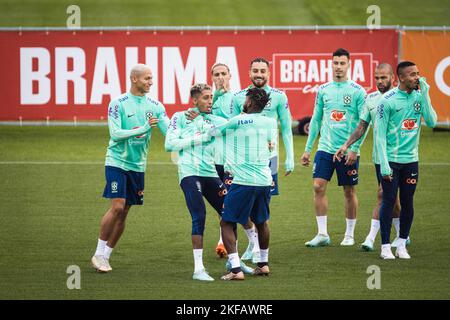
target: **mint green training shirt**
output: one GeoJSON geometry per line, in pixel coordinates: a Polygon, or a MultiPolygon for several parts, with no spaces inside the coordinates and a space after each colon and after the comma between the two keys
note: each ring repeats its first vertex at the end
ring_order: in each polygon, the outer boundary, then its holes
{"type": "MultiPolygon", "coordinates": [[[[263,115],[280,121],[282,138],[284,143],[286,153],[285,170],[291,172],[294,168],[294,153],[293,146],[292,123],[292,119],[286,94],[284,92],[267,85],[263,88],[270,97],[269,102],[261,113],[263,115]]],[[[243,111],[243,107],[245,102],[248,89],[253,87],[252,85],[235,94],[232,100],[231,108],[234,115],[238,115],[243,111]]],[[[277,149],[274,149],[271,153],[272,157],[277,155],[277,149]]]]}
{"type": "Polygon", "coordinates": [[[253,186],[270,186],[272,183],[272,177],[269,162],[271,155],[269,148],[269,142],[275,145],[277,141],[277,133],[278,135],[277,123],[275,119],[256,113],[258,114],[241,114],[230,119],[227,123],[212,129],[211,134],[215,136],[222,135],[227,135],[227,150],[233,150],[233,152],[226,152],[226,162],[233,176],[233,184],[253,186]]]}
{"type": "Polygon", "coordinates": [[[403,163],[410,163],[419,161],[418,151],[421,123],[422,116],[426,125],[430,127],[435,127],[437,120],[437,115],[431,104],[429,93],[429,86],[424,78],[420,78],[420,86],[421,90],[414,90],[410,93],[401,90],[397,87],[385,93],[380,101],[378,106],[375,124],[376,144],[378,154],[380,158],[381,173],[384,177],[393,173],[388,162],[403,163]]]}
{"type": "MultiPolygon", "coordinates": [[[[185,111],[174,113],[167,131],[165,143],[166,151],[174,152],[178,152],[178,165],[179,183],[184,178],[190,176],[213,177],[218,177],[214,161],[214,138],[209,133],[210,129],[216,126],[220,126],[228,121],[220,117],[205,113],[201,113],[193,120],[186,119],[185,111]]],[[[198,113],[198,109],[193,109],[198,113]]]]}
{"type": "Polygon", "coordinates": [[[149,97],[141,96],[136,96],[130,93],[126,93],[111,101],[108,108],[108,124],[110,135],[110,139],[106,155],[105,165],[110,166],[117,167],[127,171],[145,172],[149,142],[151,137],[152,129],[148,122],[148,118],[159,118],[158,127],[165,135],[169,122],[164,106],[160,102],[149,97]]]}
{"type": "MultiPolygon", "coordinates": [[[[309,130],[309,134],[306,145],[305,151],[310,152],[320,131],[318,150],[333,154],[344,144],[359,124],[360,118],[365,102],[366,93],[363,87],[351,80],[341,82],[331,81],[320,86],[316,96],[314,111],[310,124],[309,130]]],[[[363,139],[360,139],[348,149],[359,154],[359,148],[363,139]]]]}
{"type": "MultiPolygon", "coordinates": [[[[377,90],[367,95],[365,105],[362,114],[360,115],[360,119],[373,126],[376,115],[378,103],[382,97],[382,93],[377,90]]],[[[372,160],[375,164],[379,164],[379,158],[376,151],[376,136],[373,131],[373,141],[372,160]]],[[[367,136],[368,128],[365,135],[367,136]]]]}
{"type": "MultiPolygon", "coordinates": [[[[213,99],[212,114],[223,118],[228,119],[234,116],[233,110],[230,107],[233,97],[233,93],[229,92],[223,92],[220,90],[216,90],[214,94],[213,99]]],[[[226,145],[226,136],[217,136],[214,143],[215,147],[215,163],[219,165],[225,165],[225,157],[224,153],[226,145]]]]}

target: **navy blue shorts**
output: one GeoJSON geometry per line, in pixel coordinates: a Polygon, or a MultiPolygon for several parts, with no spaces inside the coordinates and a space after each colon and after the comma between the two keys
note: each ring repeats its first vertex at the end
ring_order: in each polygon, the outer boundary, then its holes
{"type": "Polygon", "coordinates": [[[121,198],[126,199],[126,205],[143,205],[144,189],[144,172],[126,171],[117,167],[105,166],[106,185],[104,190],[103,197],[108,198],[121,198]]]}
{"type": "Polygon", "coordinates": [[[255,224],[261,224],[270,218],[270,211],[269,206],[271,194],[270,193],[270,186],[247,186],[236,184],[232,184],[225,199],[222,219],[227,222],[239,223],[243,225],[247,223],[249,216],[255,224]]]}
{"type": "Polygon", "coordinates": [[[323,151],[317,151],[314,159],[313,170],[313,178],[321,178],[330,181],[332,177],[334,170],[336,170],[337,178],[339,186],[356,185],[358,184],[358,176],[359,160],[359,156],[354,164],[350,166],[344,164],[345,160],[333,162],[333,154],[328,153],[323,151]]]}
{"type": "Polygon", "coordinates": [[[190,176],[182,179],[180,186],[184,193],[187,206],[192,219],[192,235],[203,235],[205,226],[206,212],[205,203],[203,197],[205,197],[210,204],[220,216],[222,213],[224,200],[227,190],[223,182],[219,178],[209,177],[190,176]]]}
{"type": "MultiPolygon", "coordinates": [[[[279,195],[278,184],[277,161],[277,156],[276,156],[270,159],[269,166],[271,170],[272,178],[272,184],[270,190],[272,196],[275,195],[279,195]]],[[[233,178],[229,173],[224,171],[224,166],[222,165],[216,165],[216,172],[217,170],[219,176],[224,183],[227,189],[229,189],[232,184],[233,178]]]]}

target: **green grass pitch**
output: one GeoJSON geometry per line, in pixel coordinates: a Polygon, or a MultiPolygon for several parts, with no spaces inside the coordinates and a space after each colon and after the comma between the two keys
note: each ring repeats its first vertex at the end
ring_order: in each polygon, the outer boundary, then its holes
{"type": "Polygon", "coordinates": [[[368,17],[367,7],[374,4],[380,7],[382,25],[437,26],[448,25],[448,13],[450,9],[450,0],[399,0],[395,1],[387,0],[363,0],[359,1],[347,0],[251,0],[244,1],[218,0],[208,2],[197,0],[99,0],[95,1],[87,0],[74,1],[70,0],[0,0],[0,26],[54,26],[65,27],[67,18],[66,10],[69,5],[76,4],[81,8],[81,26],[180,26],[209,26],[226,25],[231,26],[262,25],[365,25],[368,17]]]}
{"type": "MultiPolygon", "coordinates": [[[[425,128],[422,133],[420,151],[420,179],[415,199],[415,218],[411,234],[410,261],[383,261],[379,259],[379,234],[374,253],[361,252],[357,245],[349,248],[338,246],[345,230],[343,196],[334,177],[329,186],[329,231],[333,245],[327,248],[308,249],[303,245],[317,233],[313,211],[311,169],[297,166],[292,176],[280,179],[281,195],[272,199],[270,260],[272,276],[264,278],[247,277],[242,283],[225,283],[218,278],[224,273],[224,260],[216,257],[214,250],[219,234],[218,219],[208,205],[203,261],[216,282],[206,283],[192,280],[193,262],[190,234],[191,223],[182,192],[178,185],[176,166],[170,163],[170,155],[163,150],[163,138],[157,130],[152,138],[146,181],[145,204],[140,207],[133,207],[128,217],[126,230],[111,258],[113,272],[99,275],[90,267],[90,259],[95,249],[100,220],[108,207],[108,201],[101,198],[104,182],[103,164],[108,136],[107,127],[0,127],[0,174],[4,186],[0,195],[2,205],[0,216],[0,274],[1,284],[0,299],[281,299],[414,299],[450,299],[450,280],[448,265],[450,260],[449,203],[450,155],[448,151],[448,133],[437,133],[425,128]],[[366,268],[375,264],[381,268],[381,290],[368,290],[366,268]],[[69,290],[66,285],[68,275],[66,271],[71,264],[81,268],[81,290],[69,290]]],[[[370,163],[371,135],[362,148],[360,184],[357,188],[360,205],[355,235],[358,244],[363,241],[369,229],[372,208],[376,198],[376,181],[373,167],[370,163]]],[[[305,137],[294,136],[296,159],[300,158],[305,142],[305,137]]],[[[239,227],[240,253],[247,245],[246,236],[239,227]]]]}
{"type": "MultiPolygon", "coordinates": [[[[248,278],[241,283],[201,283],[192,280],[193,260],[190,239],[190,220],[178,182],[176,166],[169,163],[171,157],[163,151],[163,138],[157,131],[152,140],[146,182],[145,206],[133,208],[127,221],[127,228],[112,256],[113,273],[97,274],[90,266],[90,259],[95,249],[100,219],[108,207],[108,201],[101,198],[104,182],[103,164],[108,136],[107,127],[2,127],[0,131],[0,176],[4,185],[0,194],[0,299],[331,299],[450,299],[450,237],[449,228],[450,160],[448,133],[422,132],[420,178],[415,200],[415,218],[412,230],[411,261],[382,261],[378,258],[379,234],[377,238],[377,251],[370,253],[359,252],[358,247],[344,248],[339,246],[345,229],[342,192],[333,178],[328,189],[330,208],[328,225],[333,244],[330,248],[306,249],[303,244],[317,233],[313,211],[311,170],[297,166],[292,176],[280,179],[281,195],[272,200],[270,263],[273,274],[267,278],[248,278]],[[367,267],[377,264],[381,270],[381,290],[367,290],[367,267]],[[81,290],[69,290],[66,285],[69,265],[78,265],[81,270],[81,290]]],[[[237,1],[224,0],[206,1],[124,0],[95,1],[79,0],[82,26],[212,25],[365,25],[367,17],[366,8],[372,4],[380,5],[382,25],[447,25],[450,0],[352,1],[317,0],[237,1]]],[[[66,9],[73,1],[39,0],[0,0],[0,26],[66,26],[66,9]]],[[[363,241],[369,229],[371,211],[376,199],[376,181],[373,167],[370,163],[371,141],[369,136],[362,150],[360,184],[357,189],[360,205],[355,235],[358,244],[363,241]]],[[[224,271],[224,261],[216,258],[214,251],[219,231],[217,218],[208,206],[204,259],[206,267],[217,280],[224,271]]],[[[305,137],[294,136],[296,159],[300,158],[305,142],[305,137]]],[[[246,236],[240,227],[241,251],[247,246],[246,236]]]]}

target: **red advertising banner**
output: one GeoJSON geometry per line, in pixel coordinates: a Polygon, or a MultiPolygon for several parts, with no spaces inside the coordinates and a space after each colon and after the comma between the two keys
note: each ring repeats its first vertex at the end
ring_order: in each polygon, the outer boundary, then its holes
{"type": "Polygon", "coordinates": [[[299,119],[312,114],[314,97],[319,85],[332,79],[331,54],[336,48],[343,47],[350,51],[352,61],[349,77],[364,86],[368,91],[375,90],[373,70],[378,63],[386,62],[396,66],[398,47],[398,33],[394,30],[301,31],[186,31],[182,32],[174,31],[52,31],[0,32],[0,69],[4,73],[1,78],[2,102],[0,109],[0,120],[44,120],[48,117],[52,120],[94,120],[106,119],[108,102],[129,89],[129,69],[138,62],[150,65],[154,74],[154,84],[149,94],[163,103],[169,115],[190,105],[189,88],[195,82],[211,83],[210,68],[217,60],[228,64],[232,73],[231,88],[235,92],[249,85],[249,62],[256,57],[263,57],[271,62],[271,72],[270,85],[285,91],[288,96],[293,119],[299,119]]]}

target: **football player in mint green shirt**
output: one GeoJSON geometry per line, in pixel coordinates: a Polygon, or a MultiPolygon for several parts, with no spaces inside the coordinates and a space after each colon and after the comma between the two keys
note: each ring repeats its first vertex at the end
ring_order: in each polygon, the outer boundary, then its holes
{"type": "Polygon", "coordinates": [[[91,260],[93,266],[100,272],[108,272],[112,270],[109,262],[110,254],[124,231],[126,217],[132,205],[142,205],[144,190],[144,174],[146,167],[148,148],[153,128],[156,124],[165,135],[169,122],[164,106],[159,102],[145,95],[150,91],[153,76],[149,67],[141,63],[132,68],[130,75],[131,85],[130,92],[126,93],[111,101],[108,108],[108,123],[110,139],[106,155],[105,168],[106,184],[103,196],[111,199],[111,206],[102,219],[97,248],[95,253],[91,260]]]}
{"type": "Polygon", "coordinates": [[[406,243],[412,223],[414,214],[413,199],[418,179],[418,151],[421,123],[422,118],[427,126],[434,127],[437,121],[437,115],[432,106],[429,94],[429,86],[424,78],[420,76],[418,67],[411,61],[403,61],[397,67],[397,74],[399,81],[399,86],[385,93],[378,104],[375,121],[376,149],[379,157],[382,180],[383,197],[380,212],[380,229],[382,241],[381,258],[386,259],[396,259],[391,251],[390,236],[393,206],[399,189],[401,206],[400,223],[400,236],[396,252],[396,256],[402,259],[411,259],[406,247],[406,243]]]}
{"type": "MultiPolygon", "coordinates": [[[[248,87],[235,94],[233,98],[231,108],[236,116],[242,112],[248,89],[253,87],[262,88],[266,91],[270,98],[269,102],[262,112],[264,116],[270,117],[280,121],[281,136],[284,144],[286,153],[285,168],[285,176],[288,176],[294,169],[294,153],[293,146],[292,123],[292,119],[286,94],[282,91],[271,87],[267,84],[270,78],[269,63],[265,58],[256,58],[251,61],[249,74],[252,84],[248,87]]],[[[273,149],[270,164],[271,170],[274,182],[274,186],[272,190],[272,195],[278,195],[278,151],[273,149]]]]}
{"type": "Polygon", "coordinates": [[[358,181],[359,151],[360,141],[352,145],[347,155],[346,163],[333,161],[333,155],[344,143],[357,126],[365,103],[366,92],[362,87],[353,81],[349,80],[347,75],[350,64],[350,54],[343,48],[337,50],[332,54],[333,64],[333,81],[321,85],[317,93],[313,116],[310,123],[310,130],[304,153],[301,159],[302,165],[308,166],[310,162],[310,153],[320,130],[319,146],[314,159],[313,172],[313,178],[315,210],[318,227],[318,233],[316,237],[304,244],[309,247],[326,246],[330,244],[330,239],[327,232],[327,221],[328,201],[326,195],[327,185],[336,169],[339,186],[343,186],[345,203],[346,229],[344,240],[340,242],[342,246],[350,246],[354,244],[354,230],[356,222],[356,215],[358,204],[355,187],[358,181]]]}
{"type": "MultiPolygon", "coordinates": [[[[212,82],[215,84],[216,90],[214,93],[213,99],[212,114],[221,117],[225,119],[229,119],[235,115],[233,111],[230,107],[234,94],[230,90],[230,82],[231,76],[229,68],[226,64],[218,62],[212,66],[211,71],[212,82]]],[[[226,143],[227,136],[215,136],[215,158],[216,168],[220,178],[228,189],[232,182],[232,177],[229,173],[230,170],[224,170],[225,159],[226,143]]],[[[245,225],[243,226],[249,241],[248,247],[241,260],[249,260],[253,258],[253,253],[255,253],[255,261],[259,252],[258,235],[252,222],[250,221],[245,225]]],[[[220,237],[215,250],[219,257],[225,257],[227,253],[222,240],[221,231],[220,233],[220,237]]]]}
{"type": "MultiPolygon", "coordinates": [[[[377,90],[367,95],[365,107],[360,117],[360,123],[356,129],[344,144],[335,154],[333,160],[336,161],[341,161],[349,147],[355,142],[361,139],[365,139],[369,126],[374,123],[376,115],[378,103],[382,97],[382,95],[393,88],[394,74],[392,66],[386,63],[382,63],[375,68],[375,78],[377,90]]],[[[379,160],[376,150],[376,135],[373,133],[373,144],[372,159],[375,165],[375,170],[378,183],[377,199],[378,199],[376,207],[372,210],[372,217],[370,231],[364,242],[362,243],[361,248],[366,251],[373,251],[375,239],[380,227],[379,216],[379,211],[382,199],[382,194],[380,168],[379,160]]],[[[397,235],[396,239],[392,243],[392,247],[396,247],[399,239],[400,219],[400,201],[397,195],[392,219],[397,235]]]]}
{"type": "MultiPolygon", "coordinates": [[[[193,119],[188,119],[185,111],[174,113],[166,135],[165,148],[169,151],[178,153],[178,169],[180,186],[185,196],[186,203],[192,219],[192,226],[191,239],[193,248],[194,264],[193,280],[210,281],[214,280],[207,272],[203,263],[203,236],[205,227],[206,213],[205,198],[220,216],[222,212],[224,198],[227,193],[224,183],[219,177],[216,170],[214,160],[215,138],[210,135],[211,128],[227,123],[225,119],[211,114],[213,96],[211,87],[205,84],[195,84],[190,91],[195,110],[199,115],[193,119]]],[[[253,272],[253,269],[249,268],[249,272],[253,272]]]]}
{"type": "Polygon", "coordinates": [[[245,226],[250,218],[257,227],[260,247],[260,257],[253,274],[258,275],[269,275],[268,257],[270,233],[268,223],[270,215],[269,205],[270,201],[270,189],[273,181],[269,164],[271,154],[277,140],[277,123],[275,119],[262,115],[262,111],[269,100],[269,96],[263,88],[250,88],[247,92],[243,111],[244,113],[232,118],[224,125],[211,130],[213,135],[227,135],[227,148],[235,150],[234,154],[226,152],[226,162],[230,163],[230,167],[233,178],[233,182],[225,199],[221,223],[223,240],[227,251],[230,267],[230,272],[222,277],[223,280],[244,280],[244,274],[241,269],[240,261],[236,245],[236,236],[235,231],[237,222],[245,226]]]}

